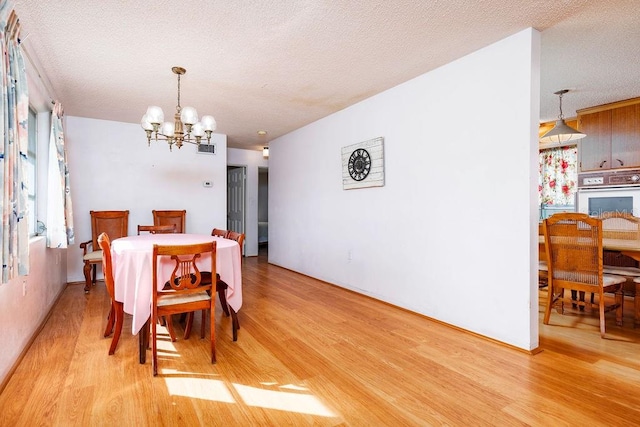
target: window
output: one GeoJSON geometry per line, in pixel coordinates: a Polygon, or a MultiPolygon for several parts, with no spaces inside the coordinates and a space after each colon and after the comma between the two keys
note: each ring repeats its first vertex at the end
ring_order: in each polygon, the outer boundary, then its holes
{"type": "Polygon", "coordinates": [[[539,195],[540,219],[544,219],[554,213],[558,212],[575,211],[575,199],[577,179],[577,145],[560,147],[541,150],[539,154],[539,195]]]}
{"type": "Polygon", "coordinates": [[[37,223],[37,197],[37,166],[37,114],[33,109],[29,108],[28,125],[28,142],[27,161],[24,166],[26,182],[28,194],[28,200],[27,204],[29,231],[30,236],[36,235],[38,230],[37,223]]]}

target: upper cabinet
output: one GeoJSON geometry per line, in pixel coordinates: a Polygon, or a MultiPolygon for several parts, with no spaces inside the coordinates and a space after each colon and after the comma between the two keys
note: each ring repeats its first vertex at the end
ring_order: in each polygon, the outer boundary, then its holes
{"type": "Polygon", "coordinates": [[[640,167],[640,98],[634,99],[581,110],[578,111],[578,129],[587,135],[579,141],[580,171],[585,171],[640,167]]]}

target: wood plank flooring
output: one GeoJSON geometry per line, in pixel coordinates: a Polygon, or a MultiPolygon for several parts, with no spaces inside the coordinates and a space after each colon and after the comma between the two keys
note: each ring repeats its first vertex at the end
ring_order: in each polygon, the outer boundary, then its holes
{"type": "MultiPolygon", "coordinates": [[[[200,340],[197,333],[188,340],[169,341],[163,330],[158,377],[153,378],[149,358],[144,366],[138,363],[137,337],[131,335],[129,315],[115,356],[107,356],[110,340],[102,337],[109,299],[101,282],[86,296],[81,285],[68,285],[46,325],[0,395],[0,426],[208,425],[426,426],[430,425],[499,426],[535,425],[617,426],[640,425],[640,330],[632,329],[632,300],[627,300],[624,328],[616,327],[611,313],[607,323],[607,339],[600,338],[596,317],[573,312],[563,315],[552,312],[551,325],[540,325],[542,353],[532,356],[391,306],[272,265],[263,256],[245,259],[243,269],[244,304],[239,316],[241,327],[237,343],[231,340],[231,321],[217,308],[217,365],[209,364],[208,339],[200,340]]],[[[199,331],[199,315],[193,329],[199,331]]],[[[182,327],[176,322],[178,337],[182,327]]],[[[547,291],[541,291],[541,304],[547,291]]]]}

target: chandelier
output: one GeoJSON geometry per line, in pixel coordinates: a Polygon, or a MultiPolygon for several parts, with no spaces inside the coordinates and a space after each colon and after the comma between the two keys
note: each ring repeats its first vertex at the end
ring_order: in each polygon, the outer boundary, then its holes
{"type": "Polygon", "coordinates": [[[146,133],[149,147],[152,139],[156,141],[165,141],[169,144],[170,152],[174,144],[180,149],[185,142],[193,144],[200,145],[206,134],[206,144],[211,144],[211,134],[216,128],[216,122],[213,116],[204,115],[199,122],[196,109],[192,107],[181,107],[180,102],[180,76],[186,73],[186,69],[181,67],[173,67],[172,72],[178,76],[178,90],[176,111],[173,122],[164,122],[164,114],[161,108],[157,106],[152,106],[148,107],[146,114],[142,117],[141,124],[146,133]]]}

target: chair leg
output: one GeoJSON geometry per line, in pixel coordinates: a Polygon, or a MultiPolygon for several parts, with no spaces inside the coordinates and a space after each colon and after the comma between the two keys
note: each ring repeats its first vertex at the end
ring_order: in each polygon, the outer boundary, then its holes
{"type": "Polygon", "coordinates": [[[601,292],[599,296],[599,320],[600,326],[601,338],[605,338],[605,307],[604,294],[601,292]]]}
{"type": "Polygon", "coordinates": [[[233,342],[237,341],[237,330],[240,329],[239,322],[237,316],[237,312],[232,308],[230,308],[231,315],[232,319],[232,326],[233,342]]]}
{"type": "MultiPolygon", "coordinates": [[[[201,339],[204,339],[205,337],[205,330],[206,314],[206,310],[202,310],[201,329],[201,339]]],[[[193,311],[191,314],[192,318],[193,316],[193,311]]]]}
{"type": "Polygon", "coordinates": [[[121,302],[114,301],[114,306],[113,308],[115,316],[115,325],[114,336],[113,336],[109,351],[109,355],[113,355],[118,344],[122,329],[123,323],[124,312],[123,311],[123,303],[121,302]]]}
{"type": "Polygon", "coordinates": [[[90,262],[88,261],[84,261],[83,274],[84,272],[85,279],[85,283],[84,292],[87,293],[90,291],[91,285],[91,271],[92,267],[90,262]]]}
{"type": "Polygon", "coordinates": [[[623,312],[624,298],[624,294],[623,287],[621,287],[619,291],[615,293],[615,302],[617,306],[615,311],[616,315],[616,325],[618,326],[622,326],[623,324],[623,312]]]}
{"type": "Polygon", "coordinates": [[[115,322],[115,314],[114,301],[112,301],[109,314],[108,313],[107,324],[104,333],[105,338],[109,336],[113,331],[114,326],[115,322]]]}
{"type": "Polygon", "coordinates": [[[228,286],[225,282],[224,282],[220,280],[216,282],[216,290],[218,294],[221,305],[221,307],[226,317],[230,316],[228,305],[226,298],[226,290],[228,286]]]}
{"type": "Polygon", "coordinates": [[[548,288],[548,292],[547,303],[543,322],[545,325],[549,324],[549,321],[551,310],[555,300],[555,291],[553,287],[554,286],[549,285],[548,288]]]}
{"type": "Polygon", "coordinates": [[[157,366],[158,361],[157,360],[157,338],[156,334],[157,328],[157,322],[153,320],[151,327],[151,337],[152,343],[151,341],[152,351],[152,366],[153,376],[157,376],[158,371],[157,366]]]}
{"type": "Polygon", "coordinates": [[[184,340],[189,339],[192,327],[194,314],[193,312],[188,312],[190,313],[186,313],[185,329],[184,334],[184,340]]]}
{"type": "Polygon", "coordinates": [[[209,319],[210,317],[210,335],[211,357],[211,361],[212,363],[216,363],[216,358],[215,335],[215,311],[214,313],[215,304],[213,304],[213,298],[212,300],[211,309],[209,319]]]}
{"type": "Polygon", "coordinates": [[[164,318],[165,325],[168,332],[170,336],[172,342],[176,342],[176,337],[175,332],[173,327],[172,316],[170,315],[164,318]]]}
{"type": "Polygon", "coordinates": [[[640,326],[640,282],[636,282],[635,285],[634,307],[634,327],[636,327],[640,326]]]}

